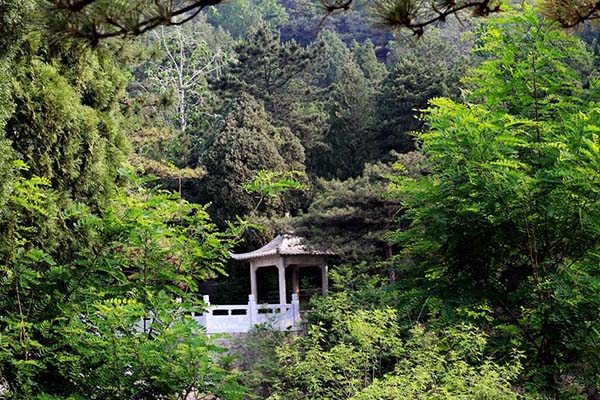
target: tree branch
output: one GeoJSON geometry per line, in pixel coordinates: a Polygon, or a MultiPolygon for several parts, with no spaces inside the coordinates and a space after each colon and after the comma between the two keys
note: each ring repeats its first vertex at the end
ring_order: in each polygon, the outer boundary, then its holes
{"type": "MultiPolygon", "coordinates": [[[[140,18],[132,25],[128,25],[124,19],[128,13],[113,15],[93,15],[99,7],[94,7],[92,12],[88,6],[100,3],[100,0],[46,0],[58,10],[65,13],[66,26],[63,30],[75,37],[87,39],[92,45],[96,45],[103,39],[120,36],[137,36],[162,25],[182,25],[195,17],[206,7],[220,4],[224,0],[205,0],[185,1],[178,9],[165,11],[159,2],[148,2],[146,6],[132,0],[130,7],[140,13],[140,18]],[[75,23],[79,14],[88,17],[88,26],[84,28],[75,23]],[[154,14],[146,11],[156,11],[154,14]],[[181,15],[182,19],[176,20],[181,15]]],[[[381,25],[393,28],[407,28],[420,37],[424,32],[424,28],[435,23],[442,22],[452,15],[458,16],[461,11],[472,10],[473,16],[485,16],[502,11],[499,0],[473,0],[465,2],[454,0],[441,0],[436,3],[428,4],[414,0],[373,0],[372,8],[381,25]]],[[[590,20],[600,19],[600,0],[589,2],[582,0],[545,0],[543,14],[547,17],[558,22],[563,28],[572,28],[590,20]]],[[[354,0],[320,0],[325,13],[323,19],[337,12],[348,12],[352,7],[354,0]]],[[[170,7],[175,2],[171,0],[170,7]]]]}
{"type": "MultiPolygon", "coordinates": [[[[156,15],[142,20],[131,26],[124,23],[116,16],[94,16],[90,18],[91,24],[89,31],[80,28],[67,25],[66,31],[75,37],[89,40],[93,46],[97,45],[101,40],[113,37],[137,36],[162,25],[180,25],[192,19],[206,7],[221,3],[224,0],[196,0],[178,9],[171,11],[166,15],[161,15],[160,12],[156,15]],[[176,20],[176,17],[184,15],[191,13],[180,20],[176,20]]],[[[77,15],[86,13],[86,7],[96,2],[98,0],[48,0],[59,10],[70,12],[66,19],[69,24],[77,15]]],[[[161,9],[157,3],[156,7],[159,12],[161,9]]]]}

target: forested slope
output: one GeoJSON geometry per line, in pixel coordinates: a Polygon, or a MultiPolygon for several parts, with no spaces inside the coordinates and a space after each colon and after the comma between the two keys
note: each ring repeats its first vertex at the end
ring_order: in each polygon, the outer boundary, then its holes
{"type": "Polygon", "coordinates": [[[600,398],[599,300],[600,142],[598,31],[591,25],[571,33],[559,28],[595,18],[596,5],[579,4],[574,14],[564,14],[566,5],[509,8],[484,1],[466,7],[480,19],[461,14],[464,24],[449,17],[460,4],[441,4],[449,19],[436,24],[418,22],[442,9],[407,20],[414,10],[401,1],[381,3],[376,11],[359,2],[347,13],[325,14],[346,4],[325,2],[325,10],[311,3],[267,0],[237,0],[198,9],[193,2],[7,1],[0,5],[0,397],[32,399],[244,398],[295,399],[427,399],[600,398]],[[331,296],[312,298],[305,334],[297,337],[261,328],[249,336],[245,353],[232,360],[203,333],[190,314],[202,310],[199,287],[220,276],[223,299],[247,294],[246,270],[228,260],[230,252],[252,249],[284,231],[295,231],[314,244],[335,250],[331,296]],[[382,24],[408,27],[408,33],[384,28],[382,24]],[[178,5],[190,10],[174,16],[178,5]]]}

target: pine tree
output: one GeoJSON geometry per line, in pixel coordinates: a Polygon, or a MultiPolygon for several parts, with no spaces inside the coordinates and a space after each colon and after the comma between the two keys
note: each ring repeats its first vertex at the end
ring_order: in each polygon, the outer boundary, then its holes
{"type": "Polygon", "coordinates": [[[260,23],[252,29],[247,39],[239,44],[235,49],[237,60],[230,63],[225,75],[217,83],[217,88],[223,91],[230,97],[235,98],[241,93],[247,93],[264,103],[266,109],[276,120],[283,120],[289,115],[294,101],[304,90],[301,79],[308,71],[314,60],[314,54],[291,41],[284,44],[280,42],[279,34],[271,27],[265,23],[260,23]]]}
{"type": "MultiPolygon", "coordinates": [[[[361,175],[343,180],[336,179],[330,180],[318,179],[315,185],[317,190],[308,210],[293,220],[294,230],[315,245],[334,250],[340,256],[347,260],[372,260],[389,256],[385,235],[396,226],[395,216],[400,206],[399,200],[390,196],[385,196],[391,181],[387,178],[397,172],[391,164],[377,163],[375,164],[366,164],[361,175]]],[[[408,168],[417,168],[422,159],[417,152],[398,155],[399,161],[408,168]]]]}
{"type": "Polygon", "coordinates": [[[421,112],[426,106],[430,99],[441,96],[455,97],[458,93],[458,86],[462,68],[459,52],[441,36],[447,32],[432,31],[427,36],[405,47],[400,43],[396,44],[390,56],[391,65],[389,73],[384,79],[377,104],[380,121],[380,127],[377,140],[378,148],[377,153],[380,158],[384,159],[391,150],[402,152],[413,149],[414,145],[410,133],[420,129],[424,126],[419,117],[421,112]]]}
{"type": "Polygon", "coordinates": [[[225,29],[235,38],[244,38],[255,26],[263,21],[278,27],[286,23],[288,19],[288,16],[285,8],[275,0],[235,0],[226,2],[217,7],[211,8],[208,13],[208,21],[215,26],[221,27],[225,29]]]}
{"type": "Polygon", "coordinates": [[[313,66],[315,65],[318,48],[303,48],[293,40],[286,43],[281,43],[279,34],[266,24],[262,23],[252,29],[248,37],[236,47],[237,60],[232,62],[225,74],[215,85],[225,99],[235,100],[247,93],[262,102],[274,126],[289,129],[301,142],[307,154],[309,169],[312,170],[312,155],[320,150],[325,127],[326,112],[315,88],[311,85],[313,66]]]}
{"type": "Polygon", "coordinates": [[[269,118],[260,102],[249,95],[243,94],[221,122],[220,129],[207,138],[200,160],[207,173],[201,187],[203,201],[212,201],[212,208],[219,222],[230,221],[237,216],[244,216],[255,210],[262,213],[270,214],[274,212],[282,213],[288,209],[288,205],[284,204],[279,198],[259,204],[255,195],[244,190],[243,184],[252,180],[260,170],[281,171],[298,170],[303,171],[304,157],[303,148],[296,137],[290,134],[288,129],[275,127],[269,122],[269,118]]]}
{"type": "Polygon", "coordinates": [[[376,87],[378,87],[387,74],[387,68],[385,64],[379,60],[376,53],[374,44],[369,39],[362,44],[355,41],[354,40],[351,46],[351,50],[353,58],[360,67],[366,79],[367,79],[376,87]]]}
{"type": "Polygon", "coordinates": [[[318,55],[318,62],[315,70],[316,84],[321,87],[328,87],[337,82],[341,79],[345,65],[350,55],[349,49],[336,32],[328,29],[322,31],[312,46],[318,55]]]}
{"type": "Polygon", "coordinates": [[[54,188],[60,192],[64,200],[69,199],[100,205],[114,193],[118,169],[125,158],[126,141],[119,127],[118,102],[122,95],[125,84],[124,75],[111,59],[91,54],[78,60],[72,60],[70,65],[56,66],[54,60],[46,61],[35,55],[18,61],[18,70],[13,76],[13,97],[15,104],[15,111],[7,121],[6,133],[19,157],[29,166],[28,174],[47,177],[54,188]]]}
{"type": "Polygon", "coordinates": [[[370,159],[373,144],[372,139],[375,128],[375,101],[373,87],[365,77],[360,68],[349,55],[341,72],[339,78],[333,86],[328,104],[329,110],[329,126],[327,134],[324,140],[328,150],[315,156],[316,173],[320,176],[330,178],[344,179],[358,175],[362,170],[365,162],[370,159]]]}

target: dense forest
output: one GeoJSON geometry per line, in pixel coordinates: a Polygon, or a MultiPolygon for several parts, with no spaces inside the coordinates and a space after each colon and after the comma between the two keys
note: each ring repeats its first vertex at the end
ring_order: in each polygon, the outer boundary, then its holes
{"type": "Polygon", "coordinates": [[[489,0],[423,2],[411,0],[345,1],[255,0],[202,1],[0,0],[0,399],[316,399],[390,400],[395,399],[600,399],[600,33],[592,21],[600,17],[600,2],[497,3],[489,0]],[[294,232],[312,245],[333,250],[329,296],[314,295],[303,307],[308,310],[301,334],[258,326],[227,350],[220,338],[206,334],[191,316],[206,308],[201,296],[209,291],[214,301],[235,302],[248,296],[248,267],[230,260],[231,252],[252,250],[285,232],[294,232]]]}

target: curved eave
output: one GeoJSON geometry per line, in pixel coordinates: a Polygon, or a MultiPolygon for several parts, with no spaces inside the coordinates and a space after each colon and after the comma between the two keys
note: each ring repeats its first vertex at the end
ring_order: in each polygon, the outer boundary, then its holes
{"type": "Polygon", "coordinates": [[[287,235],[279,235],[262,247],[256,250],[247,253],[231,254],[231,257],[239,261],[244,261],[266,257],[273,256],[300,256],[304,255],[311,256],[321,256],[336,255],[333,251],[328,250],[306,249],[299,237],[287,235]]]}
{"type": "Polygon", "coordinates": [[[309,251],[287,252],[267,252],[257,253],[253,252],[236,254],[232,253],[230,254],[233,259],[240,261],[246,261],[265,257],[274,256],[304,256],[302,255],[311,256],[332,256],[336,254],[332,251],[327,250],[323,251],[309,251]]]}

